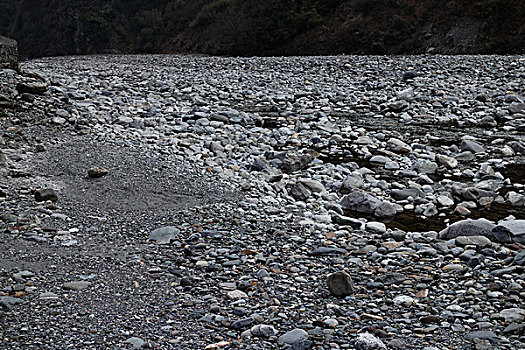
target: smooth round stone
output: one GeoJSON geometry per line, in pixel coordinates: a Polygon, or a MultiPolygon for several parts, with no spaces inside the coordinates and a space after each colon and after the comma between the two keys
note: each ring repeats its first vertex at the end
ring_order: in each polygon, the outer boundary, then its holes
{"type": "Polygon", "coordinates": [[[287,332],[279,337],[278,342],[279,345],[289,344],[290,345],[296,344],[302,342],[307,339],[308,339],[308,334],[305,330],[297,328],[287,332]]]}
{"type": "Polygon", "coordinates": [[[248,299],[248,295],[242,291],[238,290],[232,290],[234,291],[229,291],[227,294],[228,298],[235,300],[236,299],[248,299]]]}
{"type": "Polygon", "coordinates": [[[385,223],[372,221],[373,222],[370,222],[366,223],[365,227],[366,231],[373,233],[380,234],[382,234],[386,232],[386,225],[384,224],[385,223]]]}
{"type": "Polygon", "coordinates": [[[454,205],[454,201],[450,198],[447,196],[438,196],[437,200],[440,205],[444,207],[449,207],[453,205],[454,205]]]}
{"type": "Polygon", "coordinates": [[[400,167],[399,163],[392,161],[388,161],[390,162],[386,162],[384,167],[388,170],[396,170],[400,169],[400,167]]]}
{"type": "Polygon", "coordinates": [[[369,161],[373,163],[385,164],[393,161],[389,158],[384,156],[378,155],[371,157],[369,161]]]}
{"type": "Polygon", "coordinates": [[[458,264],[449,264],[447,265],[446,265],[441,269],[445,272],[456,272],[465,270],[466,268],[465,266],[458,264]]]}
{"type": "Polygon", "coordinates": [[[146,343],[143,339],[136,337],[130,337],[122,343],[129,344],[135,348],[139,348],[143,347],[146,343]]]}
{"type": "Polygon", "coordinates": [[[337,327],[339,323],[336,319],[332,318],[330,318],[323,320],[323,323],[326,328],[327,327],[333,328],[337,327]]]}

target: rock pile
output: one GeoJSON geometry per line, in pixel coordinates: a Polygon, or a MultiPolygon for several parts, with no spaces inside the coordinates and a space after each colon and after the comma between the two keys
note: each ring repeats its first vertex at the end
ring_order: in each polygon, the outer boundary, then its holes
{"type": "Polygon", "coordinates": [[[24,68],[39,72],[49,83],[46,89],[14,92],[21,111],[1,120],[4,128],[0,146],[4,156],[0,197],[0,238],[4,253],[0,261],[2,347],[30,346],[42,348],[93,347],[293,349],[466,349],[515,349],[522,346],[525,290],[524,278],[525,124],[523,75],[525,61],[519,57],[366,57],[222,58],[186,56],[104,56],[44,59],[25,63],[24,68]],[[28,92],[34,99],[21,99],[28,92]]]}

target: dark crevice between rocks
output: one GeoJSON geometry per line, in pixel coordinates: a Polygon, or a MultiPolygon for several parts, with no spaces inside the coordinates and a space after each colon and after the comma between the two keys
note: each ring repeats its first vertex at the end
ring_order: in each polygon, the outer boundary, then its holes
{"type": "Polygon", "coordinates": [[[345,211],[345,215],[354,218],[364,218],[368,220],[383,222],[389,228],[393,230],[398,229],[408,232],[423,232],[434,231],[438,232],[444,229],[451,224],[466,219],[485,219],[496,223],[500,220],[504,219],[510,215],[514,216],[518,219],[525,219],[525,211],[521,208],[509,208],[508,205],[494,203],[489,206],[476,210],[472,210],[471,214],[467,217],[443,211],[440,213],[447,213],[443,216],[425,217],[415,214],[414,211],[405,211],[391,218],[377,218],[371,215],[349,211],[345,211]]]}

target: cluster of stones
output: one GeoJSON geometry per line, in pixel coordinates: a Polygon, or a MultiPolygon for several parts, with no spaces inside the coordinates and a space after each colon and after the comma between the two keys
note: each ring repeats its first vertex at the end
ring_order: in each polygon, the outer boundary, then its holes
{"type": "MultiPolygon", "coordinates": [[[[39,157],[58,162],[70,161],[57,140],[53,157],[46,156],[51,145],[42,147],[16,139],[25,127],[23,117],[8,120],[3,147],[6,158],[4,171],[10,179],[3,188],[3,208],[13,211],[1,217],[9,239],[23,238],[62,249],[86,245],[96,231],[103,245],[121,245],[130,257],[115,265],[101,263],[96,276],[55,285],[53,290],[34,289],[45,278],[27,270],[6,271],[0,280],[7,285],[1,304],[31,322],[16,305],[27,300],[38,303],[52,299],[44,314],[64,313],[68,309],[61,304],[73,290],[83,293],[105,285],[111,268],[122,272],[112,282],[124,284],[137,306],[131,307],[135,315],[153,320],[147,326],[128,321],[133,332],[113,329],[105,336],[113,342],[135,347],[162,346],[197,348],[382,349],[465,347],[511,349],[519,347],[524,328],[525,196],[523,175],[525,150],[524,58],[516,57],[397,57],[219,58],[186,56],[119,56],[42,59],[25,65],[49,81],[45,89],[27,91],[19,85],[15,97],[24,108],[41,109],[45,115],[37,121],[45,129],[62,130],[71,140],[86,137],[110,144],[143,149],[149,158],[211,177],[226,191],[241,191],[243,195],[183,209],[175,218],[152,221],[147,215],[123,218],[101,209],[90,222],[73,202],[62,208],[61,199],[67,200],[68,191],[25,174],[24,164],[39,157]],[[14,209],[21,203],[31,206],[23,216],[14,209]],[[55,230],[44,230],[47,221],[55,224],[55,230]]],[[[113,179],[123,167],[104,163],[100,153],[100,166],[86,166],[81,176],[92,186],[113,179]]],[[[107,321],[109,309],[92,311],[107,321]]],[[[9,339],[21,330],[14,325],[6,333],[9,339]]],[[[40,79],[22,81],[25,86],[39,85],[40,79]]]]}

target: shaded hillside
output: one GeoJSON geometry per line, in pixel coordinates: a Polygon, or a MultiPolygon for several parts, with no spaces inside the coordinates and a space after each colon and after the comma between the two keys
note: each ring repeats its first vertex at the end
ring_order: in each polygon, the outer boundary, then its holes
{"type": "Polygon", "coordinates": [[[0,3],[0,33],[19,39],[21,55],[30,57],[48,55],[119,52],[125,53],[188,52],[234,55],[270,55],[364,53],[392,54],[409,53],[525,53],[525,3],[520,1],[494,0],[436,2],[428,0],[293,0],[289,1],[237,0],[156,0],[150,1],[128,0],[7,0],[0,3]]]}

